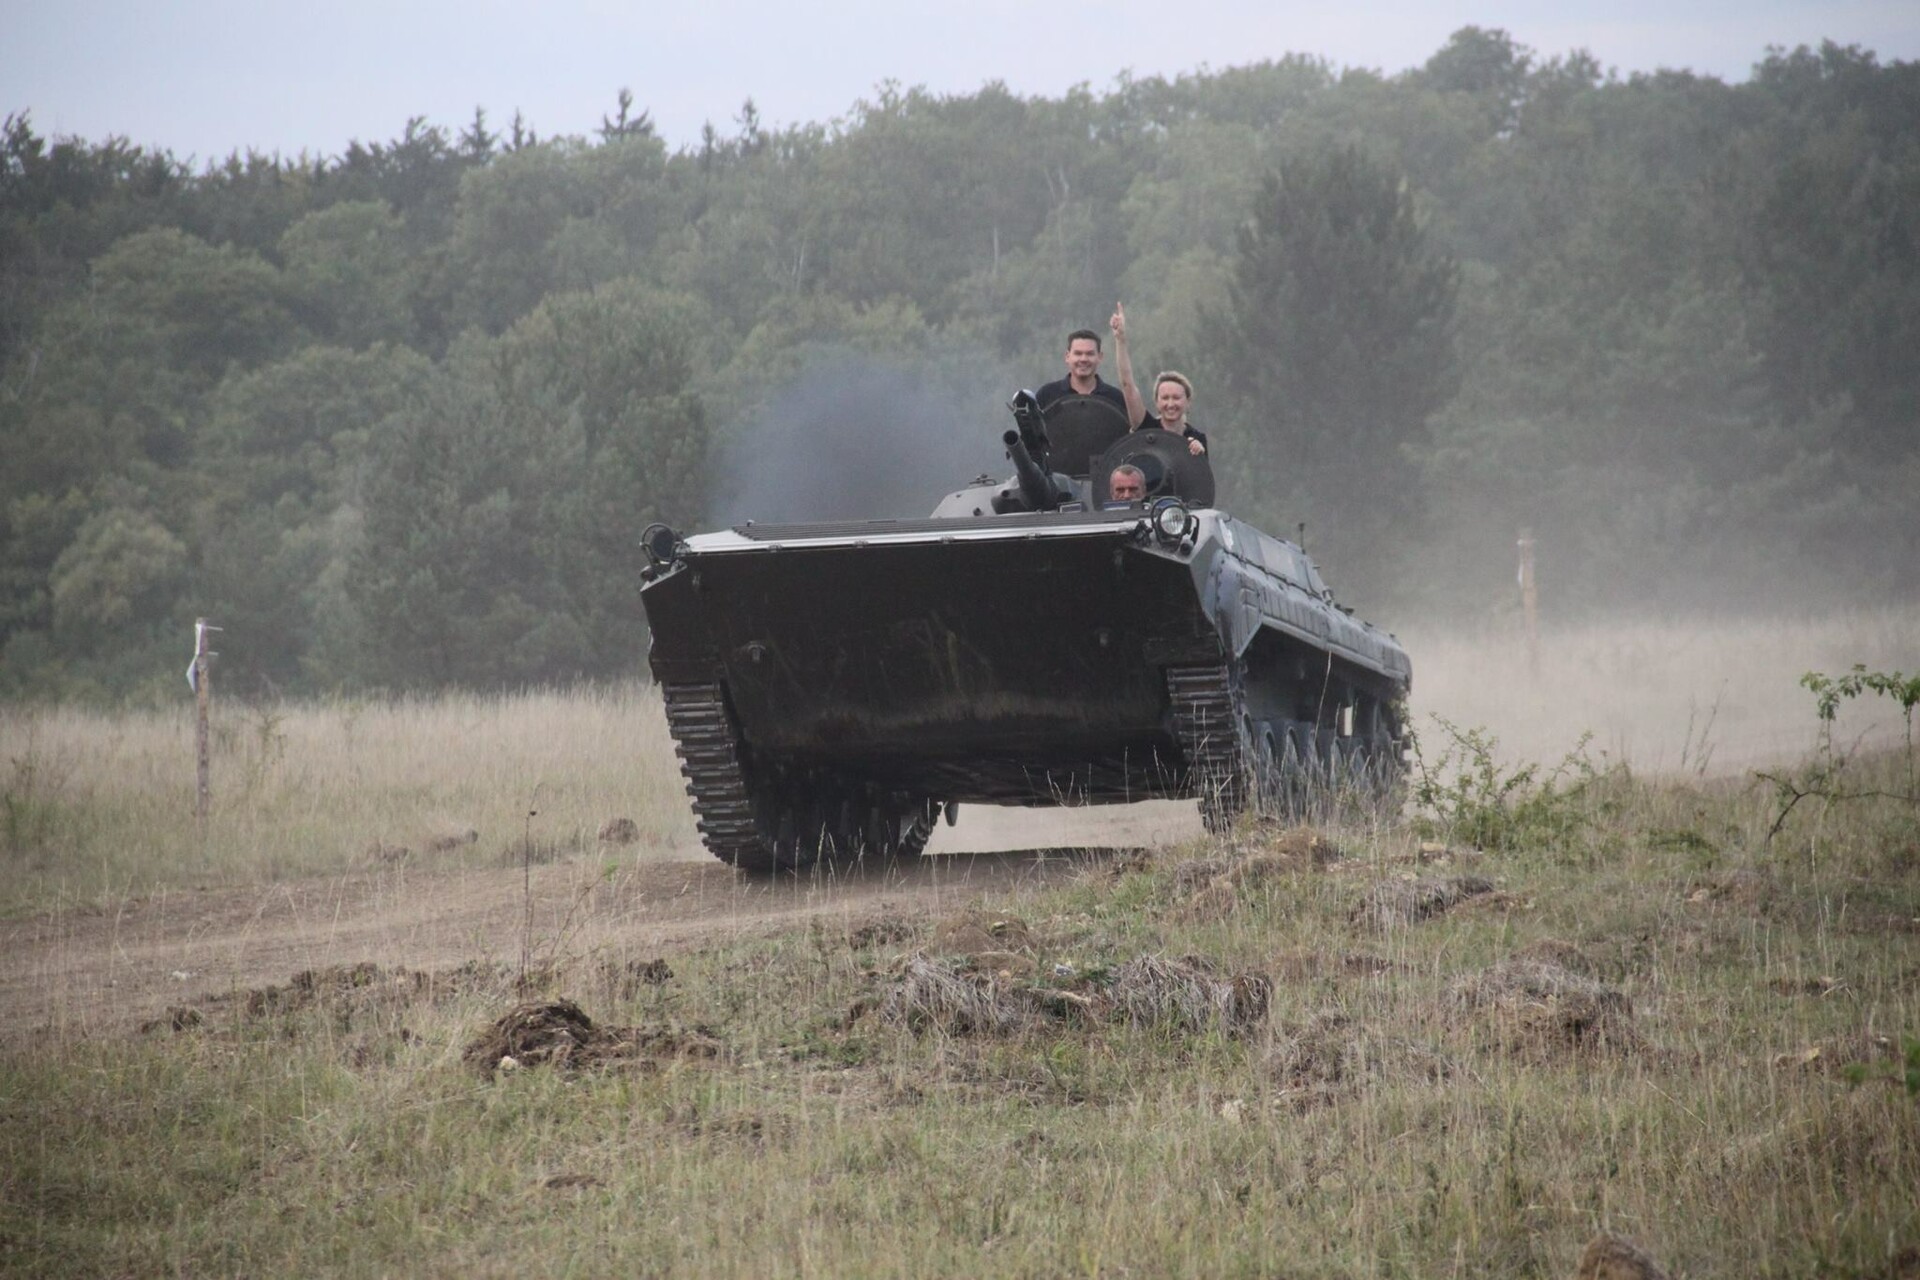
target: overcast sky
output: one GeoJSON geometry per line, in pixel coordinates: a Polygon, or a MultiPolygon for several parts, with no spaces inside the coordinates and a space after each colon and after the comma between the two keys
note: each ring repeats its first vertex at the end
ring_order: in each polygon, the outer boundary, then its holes
{"type": "Polygon", "coordinates": [[[496,0],[335,0],[294,5],[272,0],[9,0],[0,46],[0,114],[30,110],[37,132],[99,139],[116,134],[204,162],[240,149],[337,155],[349,141],[395,138],[411,115],[457,129],[482,105],[498,129],[519,109],[541,135],[590,132],[626,85],[672,145],[692,144],[708,119],[728,134],[743,99],[753,96],[768,126],[835,119],[885,79],[961,94],[999,78],[1020,94],[1056,96],[1078,82],[1103,90],[1124,70],[1140,76],[1240,65],[1296,52],[1391,73],[1422,62],[1462,25],[1502,28],[1544,57],[1583,47],[1620,73],[1675,67],[1740,81],[1771,45],[1859,44],[1887,62],[1920,58],[1920,0],[1490,0],[1477,4],[1393,0],[1353,7],[1285,0],[1113,0],[1048,5],[997,0],[689,0],[672,3],[595,0],[507,3],[496,0]]]}

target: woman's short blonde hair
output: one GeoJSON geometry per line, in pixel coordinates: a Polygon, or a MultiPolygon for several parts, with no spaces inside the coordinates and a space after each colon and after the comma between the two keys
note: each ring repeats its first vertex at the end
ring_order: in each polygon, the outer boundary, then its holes
{"type": "Polygon", "coordinates": [[[1193,384],[1187,376],[1177,371],[1167,370],[1156,375],[1153,385],[1157,396],[1158,386],[1165,382],[1171,381],[1183,387],[1190,401],[1194,398],[1193,384]]]}

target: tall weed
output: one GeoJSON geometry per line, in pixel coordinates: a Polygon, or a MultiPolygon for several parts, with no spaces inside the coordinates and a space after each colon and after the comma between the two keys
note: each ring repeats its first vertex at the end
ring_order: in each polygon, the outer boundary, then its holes
{"type": "Polygon", "coordinates": [[[1417,829],[1431,837],[1492,851],[1525,848],[1562,849],[1594,825],[1597,817],[1595,786],[1621,767],[1603,770],[1586,752],[1592,736],[1587,733],[1559,762],[1546,769],[1537,761],[1506,767],[1497,758],[1498,740],[1483,727],[1462,728],[1441,716],[1433,717],[1445,739],[1436,757],[1430,760],[1416,737],[1414,795],[1417,829]]]}

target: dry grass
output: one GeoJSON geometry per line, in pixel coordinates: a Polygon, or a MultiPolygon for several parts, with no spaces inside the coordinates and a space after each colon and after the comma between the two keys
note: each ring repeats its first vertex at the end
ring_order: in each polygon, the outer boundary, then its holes
{"type": "MultiPolygon", "coordinates": [[[[1854,927],[1848,894],[1914,905],[1920,878],[1875,864],[1724,849],[1730,865],[1703,875],[1687,850],[1619,823],[1611,857],[1593,866],[1519,853],[1483,860],[1509,900],[1499,913],[1467,909],[1484,894],[1385,933],[1351,917],[1355,897],[1401,861],[1438,856],[1393,833],[1335,832],[1345,859],[1288,857],[1300,835],[1164,851],[935,920],[891,915],[681,951],[669,964],[614,946],[525,979],[486,967],[432,975],[358,967],[298,976],[269,994],[183,1008],[135,1038],[50,1036],[0,1056],[0,1270],[28,1273],[520,1274],[1011,1275],[1565,1276],[1640,1259],[1673,1275],[1897,1276],[1920,1232],[1920,1102],[1891,1081],[1899,1033],[1920,1027],[1911,937],[1854,927]],[[1186,922],[1181,869],[1206,853],[1240,902],[1228,918],[1186,922]]],[[[1687,811],[1723,826],[1756,796],[1645,785],[1640,812],[1687,811]]],[[[1873,850],[1864,830],[1832,846],[1873,850]]]]}
{"type": "Polygon", "coordinates": [[[10,711],[0,718],[0,778],[7,800],[0,850],[10,872],[0,893],[0,913],[40,900],[101,901],[171,885],[259,882],[332,873],[374,863],[444,866],[543,861],[607,844],[633,856],[693,845],[696,838],[657,695],[649,686],[608,689],[256,708],[222,704],[214,717],[211,815],[204,837],[194,822],[194,747],[190,710],[113,714],[76,709],[10,711]]]}
{"type": "MultiPolygon", "coordinates": [[[[1573,799],[1578,821],[1493,853],[1425,845],[1409,828],[1383,822],[1316,833],[1247,828],[1226,839],[1087,863],[1070,881],[1019,885],[965,911],[925,915],[866,899],[866,911],[807,927],[713,932],[670,953],[606,930],[589,951],[535,939],[535,973],[494,964],[422,974],[392,966],[274,975],[256,991],[180,1006],[138,1034],[83,1034],[76,1025],[8,1038],[0,1054],[0,1271],[9,1274],[1285,1275],[1290,1276],[1908,1276],[1920,1265],[1920,1102],[1901,1082],[1903,1038],[1920,1035],[1920,820],[1901,804],[1805,805],[1771,836],[1776,802],[1744,779],[1613,775],[1573,799]]],[[[4,727],[8,753],[66,763],[46,841],[5,854],[17,903],[140,879],[171,885],[282,875],[351,864],[373,839],[410,856],[494,861],[528,830],[525,793],[539,791],[534,837],[588,857],[611,816],[631,816],[641,848],[671,838],[684,808],[654,707],[640,691],[287,713],[286,748],[224,806],[224,834],[204,853],[158,832],[137,852],[109,846],[190,801],[189,782],[170,772],[183,725],[60,715],[4,727]],[[426,836],[481,833],[427,855],[426,836]]],[[[222,758],[244,776],[238,739],[222,758]]]]}

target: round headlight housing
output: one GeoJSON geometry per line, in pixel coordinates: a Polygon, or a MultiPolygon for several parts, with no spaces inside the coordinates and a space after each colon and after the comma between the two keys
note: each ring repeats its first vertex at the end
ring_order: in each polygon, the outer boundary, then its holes
{"type": "Polygon", "coordinates": [[[642,547],[650,563],[657,568],[665,567],[673,561],[679,540],[678,536],[672,528],[664,523],[656,522],[646,527],[641,536],[642,547]]]}
{"type": "Polygon", "coordinates": [[[1175,544],[1184,539],[1193,527],[1193,516],[1184,503],[1176,498],[1164,498],[1155,502],[1149,513],[1150,524],[1156,537],[1166,544],[1175,544]]]}

